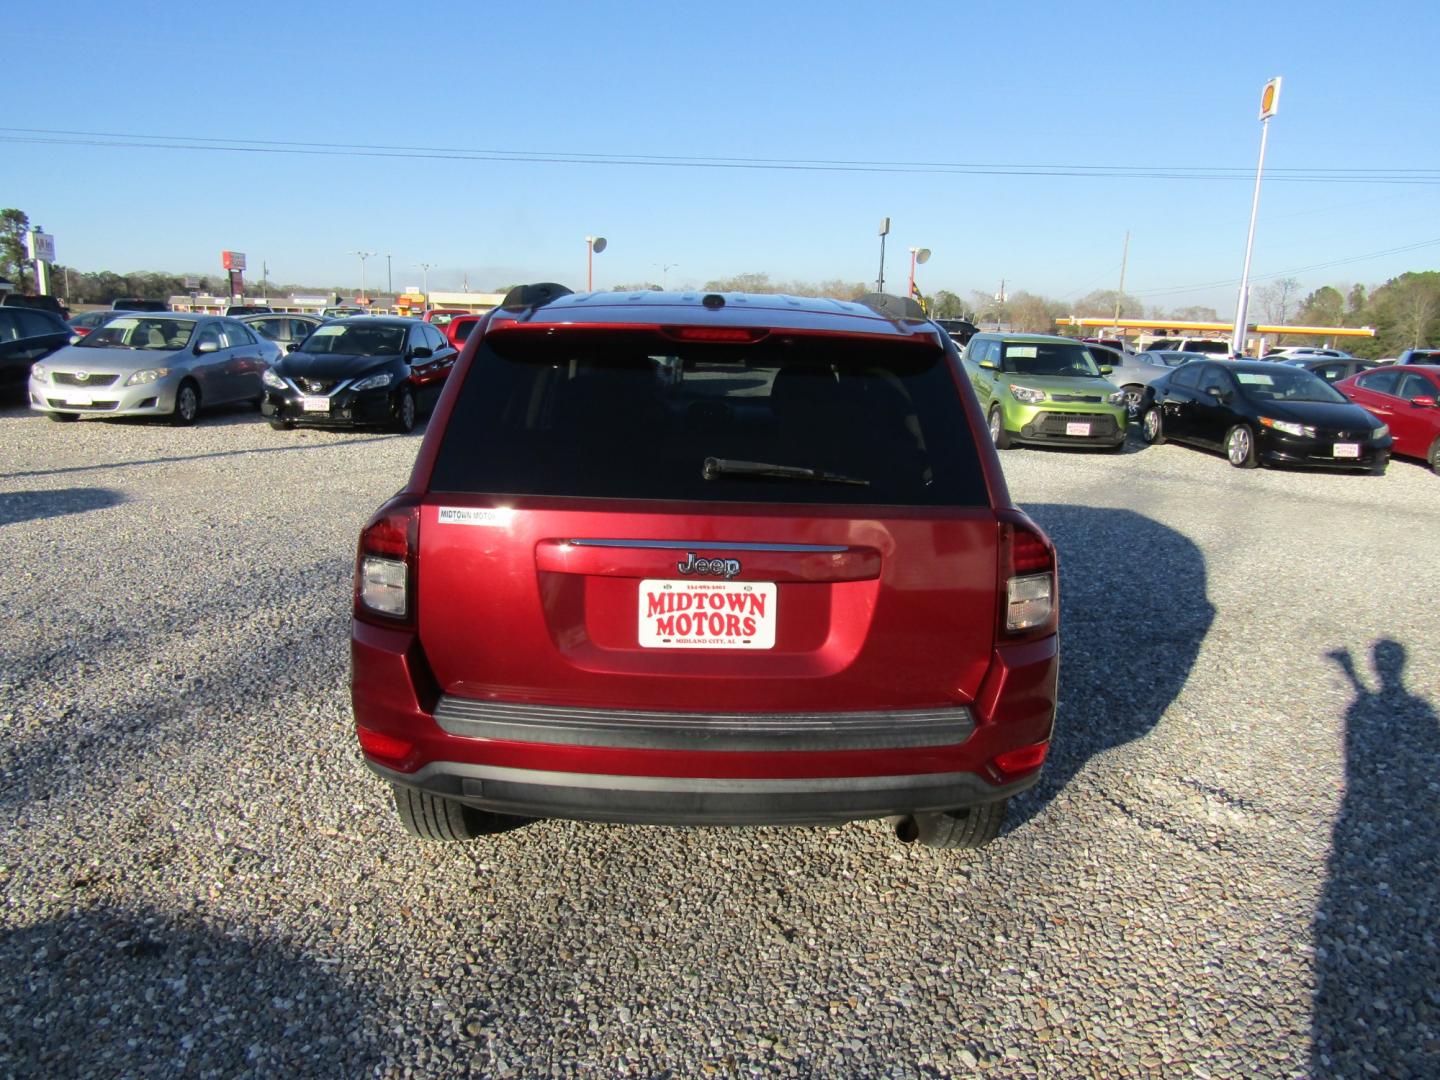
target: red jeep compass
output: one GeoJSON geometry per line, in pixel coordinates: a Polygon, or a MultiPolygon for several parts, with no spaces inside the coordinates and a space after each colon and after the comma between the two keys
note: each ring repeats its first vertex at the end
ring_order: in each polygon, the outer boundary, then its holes
{"type": "Polygon", "coordinates": [[[1052,735],[1058,663],[1056,561],[1050,540],[1011,502],[991,442],[949,336],[923,317],[887,315],[855,303],[771,295],[576,294],[550,285],[520,287],[475,330],[443,393],[407,486],[379,510],[360,535],[355,587],[352,697],[359,742],[370,767],[391,784],[404,826],[425,839],[465,839],[543,817],[658,824],[805,824],[888,817],[901,839],[945,847],[979,846],[999,834],[1008,797],[1036,783],[1052,735]]]}

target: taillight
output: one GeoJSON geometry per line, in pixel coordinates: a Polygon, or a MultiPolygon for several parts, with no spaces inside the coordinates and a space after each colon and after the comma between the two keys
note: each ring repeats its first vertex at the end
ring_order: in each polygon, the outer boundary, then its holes
{"type": "Polygon", "coordinates": [[[768,336],[770,330],[763,328],[714,327],[708,326],[666,326],[661,328],[662,333],[678,341],[724,343],[753,343],[761,340],[768,336]]]}
{"type": "Polygon", "coordinates": [[[999,543],[999,586],[1001,606],[999,628],[1003,637],[1012,638],[1042,637],[1055,632],[1058,626],[1058,596],[1055,551],[1049,540],[1024,515],[1017,512],[1001,512],[999,543]]]}
{"type": "Polygon", "coordinates": [[[358,616],[378,616],[383,620],[414,623],[414,574],[418,544],[419,507],[408,499],[402,498],[389,502],[379,510],[362,531],[357,554],[355,589],[355,609],[358,616]]]}

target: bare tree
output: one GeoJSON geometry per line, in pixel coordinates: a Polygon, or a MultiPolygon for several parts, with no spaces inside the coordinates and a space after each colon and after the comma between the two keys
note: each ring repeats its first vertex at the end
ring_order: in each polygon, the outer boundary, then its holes
{"type": "Polygon", "coordinates": [[[1270,324],[1284,325],[1290,312],[1295,308],[1300,288],[1300,282],[1293,278],[1281,278],[1270,284],[1256,290],[1256,296],[1265,314],[1266,319],[1270,324]]]}

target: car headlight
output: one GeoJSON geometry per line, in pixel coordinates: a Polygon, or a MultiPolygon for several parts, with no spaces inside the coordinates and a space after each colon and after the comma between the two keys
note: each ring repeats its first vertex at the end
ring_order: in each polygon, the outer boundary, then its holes
{"type": "Polygon", "coordinates": [[[151,368],[134,372],[126,381],[127,386],[144,384],[156,381],[169,373],[169,368],[151,368]]]}
{"type": "Polygon", "coordinates": [[[394,376],[388,372],[384,372],[364,378],[353,385],[352,390],[359,391],[380,388],[390,385],[394,376]]]}
{"type": "Polygon", "coordinates": [[[1129,397],[1125,391],[1121,390],[1107,396],[1107,403],[1115,406],[1124,405],[1129,397]]]}
{"type": "Polygon", "coordinates": [[[1041,390],[1010,384],[1009,389],[1013,397],[1018,401],[1029,404],[1034,404],[1042,402],[1046,399],[1046,393],[1041,390]]]}
{"type": "Polygon", "coordinates": [[[1377,440],[1384,438],[1390,435],[1390,430],[1388,425],[1383,424],[1374,429],[1371,434],[1371,438],[1377,440]]]}
{"type": "Polygon", "coordinates": [[[288,389],[287,383],[277,374],[271,368],[267,368],[262,375],[262,382],[264,386],[283,391],[288,389]]]}
{"type": "Polygon", "coordinates": [[[49,381],[50,374],[48,369],[44,364],[37,363],[32,365],[31,372],[31,377],[37,381],[43,383],[49,381]]]}
{"type": "Polygon", "coordinates": [[[1308,435],[1314,436],[1314,429],[1306,427],[1296,423],[1276,420],[1268,417],[1262,417],[1259,422],[1264,426],[1285,433],[1300,437],[1308,435]]]}

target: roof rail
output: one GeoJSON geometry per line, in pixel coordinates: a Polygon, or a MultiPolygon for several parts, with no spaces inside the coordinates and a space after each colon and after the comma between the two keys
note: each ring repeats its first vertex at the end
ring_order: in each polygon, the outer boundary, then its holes
{"type": "Polygon", "coordinates": [[[888,318],[899,319],[927,320],[928,316],[918,302],[912,298],[889,294],[874,292],[861,295],[854,301],[888,318]]]}
{"type": "Polygon", "coordinates": [[[507,310],[520,310],[543,306],[563,296],[572,294],[573,290],[554,282],[541,282],[531,284],[514,286],[507,292],[500,307],[507,310]]]}

